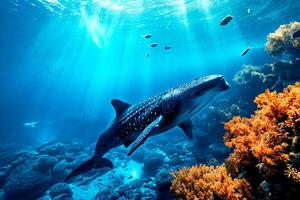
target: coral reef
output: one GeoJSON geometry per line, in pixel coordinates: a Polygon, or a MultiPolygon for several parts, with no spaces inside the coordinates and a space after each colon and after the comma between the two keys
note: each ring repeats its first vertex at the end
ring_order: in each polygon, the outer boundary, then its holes
{"type": "Polygon", "coordinates": [[[234,147],[233,151],[225,162],[228,170],[234,178],[241,176],[246,177],[257,193],[252,194],[257,198],[286,199],[293,198],[300,194],[296,190],[300,185],[295,184],[299,177],[299,157],[300,153],[298,148],[299,142],[298,138],[300,130],[300,82],[288,87],[281,93],[267,91],[259,96],[255,99],[258,109],[253,116],[249,118],[235,117],[224,125],[227,132],[224,137],[225,143],[228,147],[234,147]]]}
{"type": "Polygon", "coordinates": [[[187,140],[183,140],[186,136],[179,131],[177,136],[170,138],[161,137],[154,142],[150,141],[140,148],[132,158],[126,156],[127,150],[123,147],[117,148],[107,154],[108,158],[112,159],[115,165],[114,169],[109,171],[104,169],[94,170],[76,178],[69,183],[62,183],[67,174],[85,159],[91,156],[93,146],[88,146],[83,143],[71,141],[55,141],[44,144],[34,150],[31,149],[18,153],[11,158],[8,164],[0,168],[0,199],[6,200],[7,199],[38,199],[42,200],[59,199],[124,199],[122,200],[135,199],[174,199],[173,195],[169,190],[171,183],[171,171],[178,169],[187,165],[194,165],[196,162],[190,150],[190,145],[187,140]]]}
{"type": "Polygon", "coordinates": [[[264,67],[249,65],[243,65],[240,71],[238,71],[235,75],[233,80],[239,88],[248,89],[252,89],[252,85],[254,84],[258,87],[260,88],[264,88],[267,86],[272,84],[275,75],[272,69],[273,68],[267,67],[269,66],[264,67]]]}
{"type": "Polygon", "coordinates": [[[89,153],[89,149],[84,147],[83,145],[76,142],[61,142],[55,141],[41,146],[34,151],[33,150],[20,152],[15,155],[7,165],[1,168],[0,174],[1,187],[7,199],[33,199],[38,197],[53,185],[63,180],[70,171],[72,169],[76,166],[75,163],[76,159],[84,152],[89,153]]]}
{"type": "Polygon", "coordinates": [[[225,166],[210,167],[201,165],[182,169],[173,173],[174,178],[171,189],[179,198],[192,199],[212,199],[216,197],[223,199],[241,199],[245,198],[262,199],[295,199],[300,195],[299,191],[300,187],[300,141],[299,137],[300,129],[300,82],[287,87],[282,93],[272,92],[268,90],[256,97],[255,102],[258,108],[254,115],[248,118],[235,117],[225,124],[225,128],[227,132],[224,137],[225,144],[234,150],[225,161],[225,166]]]}
{"type": "Polygon", "coordinates": [[[175,192],[178,198],[183,199],[191,200],[196,199],[212,199],[219,198],[231,200],[236,199],[246,199],[250,198],[250,186],[248,182],[244,179],[233,179],[229,176],[225,167],[223,166],[216,166],[218,167],[201,165],[199,166],[194,166],[190,168],[184,168],[178,171],[173,173],[174,180],[172,182],[171,190],[175,192]]]}
{"type": "Polygon", "coordinates": [[[266,49],[270,55],[277,57],[286,54],[290,55],[295,58],[300,55],[300,40],[298,39],[293,39],[292,34],[293,36],[293,33],[300,29],[300,23],[298,22],[292,22],[289,24],[281,25],[274,33],[270,33],[267,38],[266,49]]]}
{"type": "Polygon", "coordinates": [[[300,104],[300,85],[298,82],[295,86],[290,86],[281,93],[267,91],[256,98],[255,101],[259,109],[251,118],[247,118],[235,117],[224,125],[228,133],[224,136],[225,140],[225,144],[229,147],[234,147],[234,152],[230,155],[235,158],[237,162],[235,164],[243,163],[243,158],[253,157],[260,162],[263,162],[269,165],[274,165],[280,161],[288,161],[288,155],[286,150],[288,146],[291,146],[292,142],[291,138],[296,137],[299,130],[300,104]]]}
{"type": "Polygon", "coordinates": [[[193,141],[192,152],[199,162],[209,163],[213,160],[217,162],[222,162],[228,155],[228,151],[223,144],[222,137],[224,133],[224,129],[223,124],[230,119],[235,115],[239,115],[242,111],[236,104],[232,104],[226,107],[223,100],[216,102],[217,106],[209,106],[205,113],[205,116],[199,117],[195,120],[195,127],[196,127],[194,136],[193,141]]]}

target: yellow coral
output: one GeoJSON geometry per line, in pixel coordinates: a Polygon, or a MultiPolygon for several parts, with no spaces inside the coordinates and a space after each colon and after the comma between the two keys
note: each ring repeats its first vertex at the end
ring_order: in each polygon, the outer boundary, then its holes
{"type": "Polygon", "coordinates": [[[233,200],[244,199],[250,197],[250,185],[246,180],[242,179],[232,179],[228,174],[224,166],[216,166],[218,167],[201,165],[199,166],[194,166],[190,168],[184,168],[180,170],[173,173],[174,180],[172,182],[171,190],[174,191],[179,199],[183,199],[192,200],[196,199],[205,200],[213,199],[217,197],[224,199],[233,200]]]}
{"type": "Polygon", "coordinates": [[[286,170],[285,171],[286,176],[289,178],[293,179],[296,183],[300,183],[300,172],[295,168],[294,168],[290,165],[288,165],[286,170]]]}
{"type": "Polygon", "coordinates": [[[285,25],[281,25],[274,33],[270,33],[267,38],[266,49],[272,56],[280,56],[286,53],[289,54],[293,54],[294,50],[296,49],[300,50],[300,40],[298,39],[294,39],[292,38],[292,34],[299,29],[300,29],[300,23],[298,22],[294,22],[285,25]]]}
{"type": "Polygon", "coordinates": [[[289,86],[283,93],[279,93],[267,91],[256,98],[255,101],[259,109],[251,118],[247,118],[235,117],[224,125],[227,132],[224,137],[225,143],[228,147],[234,147],[234,150],[227,160],[228,164],[238,167],[246,163],[253,158],[269,165],[275,165],[279,162],[284,162],[288,161],[288,152],[287,148],[291,142],[289,139],[291,136],[295,135],[299,128],[300,110],[300,84],[298,83],[293,86],[289,86]]]}

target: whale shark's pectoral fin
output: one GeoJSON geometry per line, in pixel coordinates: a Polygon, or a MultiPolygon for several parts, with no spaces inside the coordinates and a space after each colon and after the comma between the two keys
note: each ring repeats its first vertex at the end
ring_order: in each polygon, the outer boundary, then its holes
{"type": "Polygon", "coordinates": [[[117,99],[113,99],[111,102],[111,103],[113,106],[115,110],[116,114],[116,116],[118,116],[131,106],[131,105],[127,103],[117,99]]]}
{"type": "Polygon", "coordinates": [[[132,146],[127,155],[128,156],[130,156],[139,146],[143,144],[146,139],[155,131],[158,129],[163,122],[163,116],[161,115],[144,129],[143,131],[139,136],[134,142],[132,146]]]}
{"type": "Polygon", "coordinates": [[[131,145],[134,141],[135,140],[128,140],[124,142],[124,145],[126,148],[131,145]]]}
{"type": "Polygon", "coordinates": [[[191,119],[189,119],[185,121],[178,125],[191,140],[193,137],[192,130],[193,132],[193,124],[191,119]]]}

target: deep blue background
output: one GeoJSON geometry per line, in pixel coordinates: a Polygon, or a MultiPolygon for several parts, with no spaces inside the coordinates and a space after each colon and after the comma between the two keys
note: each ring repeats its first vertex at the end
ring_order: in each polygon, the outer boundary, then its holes
{"type": "Polygon", "coordinates": [[[282,24],[300,20],[300,4],[293,0],[268,0],[262,1],[254,0],[207,0],[189,1],[185,0],[171,1],[166,0],[152,1],[141,0],[87,1],[58,1],[34,0],[28,1],[5,0],[0,2],[0,137],[1,141],[21,141],[27,143],[45,142],[60,137],[95,139],[114,117],[114,111],[110,103],[111,99],[118,98],[131,103],[135,103],[169,88],[201,76],[212,74],[224,74],[229,83],[243,64],[263,64],[272,60],[264,50],[267,35],[282,24]],[[235,19],[226,27],[219,26],[220,20],[228,14],[233,15],[235,19]],[[36,128],[25,127],[24,123],[34,121],[40,122],[36,128]],[[239,56],[250,43],[252,49],[246,57],[239,56]],[[159,47],[152,49],[148,46],[155,41],[159,47]],[[171,45],[172,49],[168,51],[163,50],[165,45],[171,45]],[[151,40],[142,37],[146,34],[152,34],[151,40]],[[149,53],[150,57],[145,56],[149,53]]]}

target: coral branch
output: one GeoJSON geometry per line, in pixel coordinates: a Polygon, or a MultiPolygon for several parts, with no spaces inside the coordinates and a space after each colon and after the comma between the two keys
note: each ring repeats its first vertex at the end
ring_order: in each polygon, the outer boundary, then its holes
{"type": "Polygon", "coordinates": [[[246,180],[242,179],[233,179],[228,175],[225,166],[216,166],[218,167],[201,165],[199,166],[194,166],[190,168],[184,168],[178,171],[173,173],[174,179],[172,183],[171,190],[175,192],[178,198],[187,199],[187,200],[202,199],[202,200],[213,199],[217,197],[224,199],[233,200],[245,199],[250,197],[250,185],[246,180]]]}

